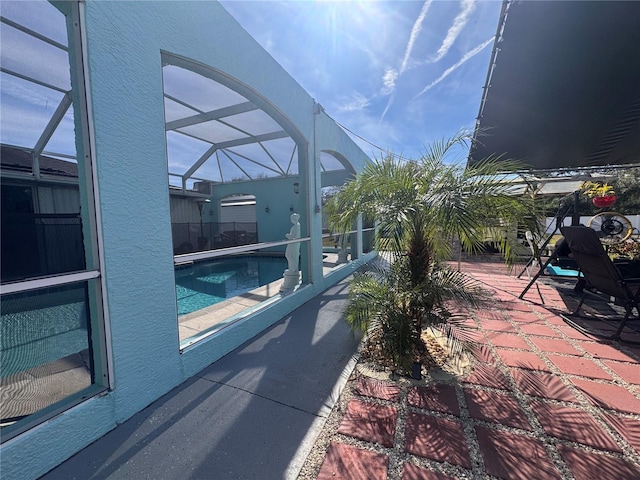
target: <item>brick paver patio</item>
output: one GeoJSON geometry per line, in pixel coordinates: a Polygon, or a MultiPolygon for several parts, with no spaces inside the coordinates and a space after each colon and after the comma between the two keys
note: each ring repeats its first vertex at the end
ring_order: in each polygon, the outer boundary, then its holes
{"type": "MultiPolygon", "coordinates": [[[[485,339],[476,353],[476,364],[472,373],[464,378],[427,377],[421,386],[355,376],[345,390],[347,406],[332,437],[317,478],[366,479],[402,479],[406,480],[495,477],[509,479],[640,479],[640,348],[616,342],[605,342],[582,332],[565,322],[559,313],[571,311],[577,299],[549,281],[538,282],[521,301],[517,297],[529,280],[508,275],[501,264],[466,264],[462,268],[494,292],[494,310],[469,313],[478,331],[474,338],[485,339]]],[[[622,338],[638,339],[640,334],[626,328],[622,338]]],[[[610,331],[610,327],[594,321],[589,327],[610,331]]]]}

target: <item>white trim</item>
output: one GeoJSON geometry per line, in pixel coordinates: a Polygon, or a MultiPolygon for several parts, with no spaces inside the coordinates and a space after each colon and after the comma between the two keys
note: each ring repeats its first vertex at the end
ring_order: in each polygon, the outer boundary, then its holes
{"type": "MultiPolygon", "coordinates": [[[[80,35],[80,51],[82,59],[82,75],[87,126],[89,139],[89,157],[92,175],[93,198],[94,202],[93,209],[95,220],[95,227],[99,268],[101,272],[105,272],[105,262],[103,245],[102,224],[100,212],[99,190],[97,181],[98,175],[94,148],[96,144],[90,90],[89,74],[88,45],[84,23],[86,4],[82,1],[78,1],[78,27],[80,35]]],[[[113,362],[110,321],[106,296],[107,288],[105,276],[101,274],[100,278],[101,286],[101,298],[102,316],[105,336],[104,343],[106,351],[107,363],[108,388],[113,390],[115,376],[113,362]]]]}
{"type": "Polygon", "coordinates": [[[362,218],[362,214],[358,214],[356,221],[356,245],[357,249],[356,254],[357,254],[357,258],[361,258],[363,254],[363,244],[362,246],[363,239],[362,218]]]}
{"type": "Polygon", "coordinates": [[[258,250],[264,248],[286,245],[294,243],[310,241],[310,237],[299,238],[299,239],[274,242],[265,242],[239,246],[201,252],[187,254],[177,255],[174,256],[174,264],[179,265],[186,264],[191,262],[230,255],[258,250]]]}
{"type": "MultiPolygon", "coordinates": [[[[358,233],[358,230],[350,230],[352,231],[344,232],[340,232],[328,233],[322,234],[322,238],[327,238],[338,235],[350,235],[356,233],[358,233]]],[[[371,231],[375,231],[375,227],[368,227],[370,228],[365,228],[360,231],[364,232],[371,231]]]]}
{"type": "Polygon", "coordinates": [[[64,275],[59,275],[6,284],[0,286],[0,294],[4,295],[29,291],[44,288],[48,288],[86,281],[100,277],[100,273],[97,269],[92,271],[88,271],[72,273],[64,275]]]}

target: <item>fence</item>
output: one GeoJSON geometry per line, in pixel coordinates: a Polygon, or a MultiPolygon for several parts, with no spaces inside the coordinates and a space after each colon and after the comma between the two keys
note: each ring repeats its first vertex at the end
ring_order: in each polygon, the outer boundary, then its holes
{"type": "Polygon", "coordinates": [[[30,277],[56,274],[73,271],[84,270],[86,265],[82,231],[82,224],[79,214],[45,214],[23,213],[17,214],[3,213],[2,220],[1,242],[2,246],[1,282],[13,281],[30,277]]]}
{"type": "Polygon", "coordinates": [[[199,222],[197,223],[172,223],[172,231],[174,254],[176,255],[237,246],[258,243],[257,222],[199,222]]]}

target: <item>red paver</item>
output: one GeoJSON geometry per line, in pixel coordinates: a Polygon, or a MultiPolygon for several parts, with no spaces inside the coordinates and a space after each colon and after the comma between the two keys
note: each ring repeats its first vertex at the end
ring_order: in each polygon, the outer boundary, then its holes
{"type": "Polygon", "coordinates": [[[516,333],[516,329],[512,324],[505,320],[481,320],[480,323],[481,328],[485,330],[512,333],[516,333]]]}
{"type": "Polygon", "coordinates": [[[504,317],[500,311],[487,309],[485,310],[475,310],[474,315],[477,319],[481,321],[490,320],[504,320],[504,317]]]}
{"type": "Polygon", "coordinates": [[[513,311],[508,313],[509,319],[520,324],[544,324],[544,320],[543,320],[534,313],[532,312],[523,312],[513,311]]]}
{"type": "Polygon", "coordinates": [[[499,349],[495,349],[503,361],[507,366],[514,367],[524,368],[532,370],[538,370],[550,372],[552,371],[543,360],[538,355],[533,352],[524,352],[499,349]]]}
{"type": "Polygon", "coordinates": [[[612,479],[635,479],[640,478],[640,471],[631,464],[621,459],[612,458],[605,455],[581,451],[565,446],[559,446],[558,448],[564,460],[577,480],[612,479]]]}
{"type": "Polygon", "coordinates": [[[551,461],[543,445],[539,440],[503,431],[499,431],[483,427],[477,426],[476,431],[478,442],[484,461],[487,473],[500,478],[529,480],[534,479],[561,479],[559,473],[551,461]]]}
{"type": "Polygon", "coordinates": [[[551,337],[558,337],[558,333],[550,327],[543,324],[537,323],[529,323],[523,324],[520,327],[524,332],[530,335],[535,335],[551,337]]]}
{"type": "MultiPolygon", "coordinates": [[[[497,299],[502,302],[510,303],[514,301],[516,296],[513,293],[502,290],[494,290],[493,298],[497,299]]],[[[497,275],[495,273],[484,276],[487,284],[495,284],[497,275]]]]}
{"type": "Polygon", "coordinates": [[[605,417],[609,424],[613,426],[620,434],[636,451],[640,453],[640,421],[634,419],[621,417],[611,414],[604,414],[605,417]]]}
{"type": "Polygon", "coordinates": [[[457,333],[461,340],[477,344],[481,344],[486,343],[486,340],[484,331],[476,327],[477,328],[471,328],[457,329],[457,333]]]}
{"type": "Polygon", "coordinates": [[[401,390],[398,385],[366,377],[361,377],[358,381],[354,391],[357,395],[377,398],[379,399],[396,402],[399,399],[401,390]]]}
{"type": "Polygon", "coordinates": [[[380,444],[387,447],[393,447],[395,430],[398,415],[397,411],[394,407],[378,405],[357,400],[351,400],[348,405],[347,409],[338,429],[338,433],[354,437],[366,441],[380,444]]]}
{"type": "Polygon", "coordinates": [[[491,351],[490,348],[485,345],[481,345],[475,344],[472,350],[473,357],[480,362],[487,363],[493,363],[495,360],[491,351]]]}
{"type": "Polygon", "coordinates": [[[436,472],[419,467],[409,463],[405,462],[403,466],[402,475],[402,480],[455,480],[455,478],[442,473],[436,472]]]}
{"type": "Polygon", "coordinates": [[[605,364],[618,375],[623,379],[628,382],[636,385],[640,385],[640,364],[634,363],[624,363],[604,360],[603,363],[605,364]]]}
{"type": "MultiPolygon", "coordinates": [[[[553,315],[546,318],[547,322],[554,326],[558,327],[567,325],[566,324],[566,323],[562,317],[557,315],[553,315]]],[[[564,309],[564,305],[560,303],[560,308],[564,309]]]]}
{"type": "Polygon", "coordinates": [[[478,327],[476,320],[470,317],[466,317],[463,321],[461,320],[456,321],[456,326],[459,326],[460,328],[469,329],[477,329],[478,327]]]}
{"type": "Polygon", "coordinates": [[[473,418],[490,422],[506,425],[512,427],[530,430],[531,428],[526,416],[515,398],[510,395],[474,389],[465,389],[464,392],[470,416],[473,418]]]}
{"type": "Polygon", "coordinates": [[[575,328],[570,326],[564,325],[557,328],[565,335],[569,338],[578,340],[585,341],[592,339],[593,337],[583,333],[575,328]]]}
{"type": "MultiPolygon", "coordinates": [[[[541,303],[545,296],[543,291],[538,292],[538,288],[532,288],[527,291],[523,297],[523,300],[527,301],[531,305],[541,303]]],[[[547,300],[545,303],[549,303],[547,300]]]]}
{"type": "Polygon", "coordinates": [[[489,340],[497,347],[502,347],[515,348],[527,350],[530,350],[530,346],[525,342],[523,338],[515,334],[511,334],[491,332],[487,332],[486,335],[489,340]]]}
{"type": "Polygon", "coordinates": [[[583,349],[592,355],[597,358],[612,360],[631,362],[636,362],[633,358],[615,347],[603,343],[591,342],[577,342],[583,349]]]}
{"type": "Polygon", "coordinates": [[[445,301],[444,304],[448,311],[455,315],[460,316],[466,316],[470,315],[470,310],[467,306],[456,303],[452,301],[445,301]]]}
{"type": "Polygon", "coordinates": [[[373,479],[378,480],[383,480],[387,478],[388,463],[388,457],[383,454],[364,450],[351,446],[338,443],[332,443],[329,447],[317,478],[317,480],[333,480],[337,479],[348,480],[366,480],[373,479]]]}
{"type": "Polygon", "coordinates": [[[438,461],[444,461],[467,468],[472,468],[462,424],[456,421],[420,414],[413,412],[409,412],[406,419],[405,434],[405,450],[409,453],[438,461]]]}
{"type": "Polygon", "coordinates": [[[580,356],[583,354],[575,348],[564,339],[532,336],[528,338],[543,352],[550,352],[574,355],[580,356]]]}
{"type": "Polygon", "coordinates": [[[409,405],[420,408],[459,416],[460,412],[455,387],[451,385],[445,385],[439,384],[425,387],[414,387],[409,390],[407,398],[409,405]]]}
{"type": "Polygon", "coordinates": [[[562,297],[556,289],[548,285],[542,284],[540,287],[547,304],[557,302],[562,302],[562,297]]]}
{"type": "Polygon", "coordinates": [[[567,357],[553,354],[548,354],[547,356],[551,362],[555,364],[564,374],[577,375],[595,379],[611,380],[611,376],[603,370],[591,360],[585,357],[581,357],[571,356],[567,357]]]}
{"type": "Polygon", "coordinates": [[[525,282],[524,279],[519,279],[511,277],[512,276],[503,275],[500,283],[500,287],[512,293],[519,294],[520,290],[529,282],[525,282]]]}
{"type": "Polygon", "coordinates": [[[546,398],[554,400],[570,402],[577,402],[576,398],[560,378],[551,374],[526,370],[512,369],[511,373],[518,387],[524,394],[546,398]]]}
{"type": "Polygon", "coordinates": [[[544,317],[557,316],[557,314],[547,308],[541,306],[535,305],[531,305],[531,310],[543,316],[544,317]]]}
{"type": "Polygon", "coordinates": [[[531,407],[541,424],[547,434],[567,440],[574,441],[597,448],[620,452],[620,449],[609,435],[603,430],[589,413],[573,408],[560,405],[554,405],[548,404],[538,401],[532,401],[531,407]]]}
{"type": "Polygon", "coordinates": [[[509,300],[501,302],[501,308],[510,312],[516,311],[521,312],[529,313],[533,313],[530,303],[524,303],[518,300],[509,300]]]}
{"type": "Polygon", "coordinates": [[[640,414],[640,401],[634,397],[631,393],[621,386],[609,383],[601,383],[580,379],[571,379],[572,383],[577,386],[594,405],[604,408],[633,413],[640,414]]]}
{"type": "Polygon", "coordinates": [[[503,373],[497,367],[489,365],[477,364],[472,373],[462,379],[463,382],[475,384],[499,389],[508,390],[511,388],[509,382],[503,373]]]}

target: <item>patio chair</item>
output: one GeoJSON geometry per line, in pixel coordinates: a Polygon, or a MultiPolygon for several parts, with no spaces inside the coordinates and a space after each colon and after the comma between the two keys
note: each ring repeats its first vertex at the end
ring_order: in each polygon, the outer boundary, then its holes
{"type": "Polygon", "coordinates": [[[541,255],[541,251],[537,242],[535,242],[533,234],[531,231],[525,231],[525,240],[530,252],[528,260],[523,269],[517,277],[518,279],[526,272],[530,280],[532,276],[531,273],[531,269],[538,269],[542,264],[541,255]]]}
{"type": "Polygon", "coordinates": [[[603,338],[617,340],[621,340],[620,335],[627,322],[631,317],[634,307],[639,316],[635,318],[640,318],[639,298],[640,294],[640,279],[636,274],[633,278],[623,274],[622,265],[617,265],[611,260],[600,241],[595,230],[582,226],[561,227],[562,233],[568,243],[571,253],[587,283],[580,301],[578,305],[571,315],[580,316],[580,310],[590,289],[594,289],[610,297],[614,297],[616,303],[624,308],[625,314],[623,318],[612,318],[608,320],[620,320],[617,329],[613,335],[603,338]]]}
{"type": "Polygon", "coordinates": [[[533,255],[523,270],[518,276],[519,279],[526,270],[528,274],[530,281],[520,294],[518,298],[523,299],[525,295],[534,284],[535,284],[542,303],[544,304],[545,302],[539,287],[536,283],[541,276],[549,277],[560,280],[567,279],[577,279],[581,277],[574,259],[569,256],[570,252],[565,240],[561,239],[557,241],[552,251],[548,256],[546,261],[542,264],[542,256],[541,251],[547,247],[548,241],[551,237],[539,247],[536,249],[527,237],[533,255]],[[539,266],[537,273],[532,278],[529,269],[530,266],[539,266]]]}

